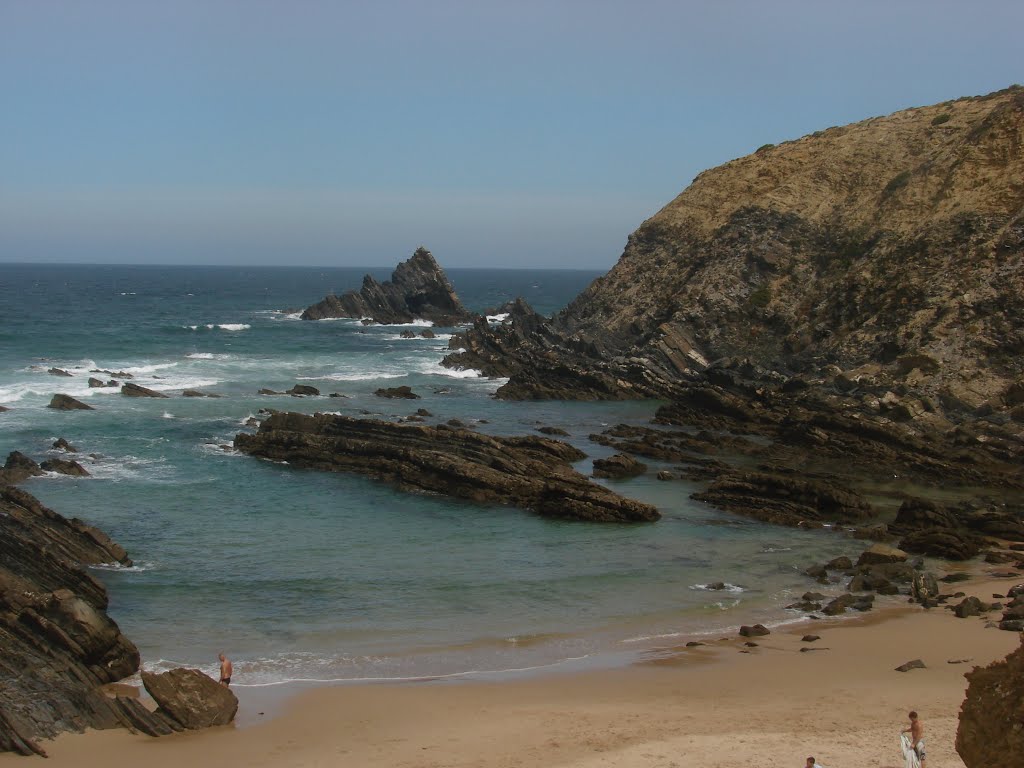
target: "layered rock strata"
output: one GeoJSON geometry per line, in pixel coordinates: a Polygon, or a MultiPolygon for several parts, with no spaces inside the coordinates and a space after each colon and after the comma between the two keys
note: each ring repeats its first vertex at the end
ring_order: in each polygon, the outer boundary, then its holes
{"type": "Polygon", "coordinates": [[[1016,87],[998,93],[914,109],[820,132],[762,150],[700,174],[686,190],[633,233],[618,264],[552,319],[540,317],[521,301],[511,308],[510,321],[496,326],[483,320],[452,340],[447,364],[511,378],[497,395],[506,398],[610,399],[651,397],[676,398],[682,388],[706,381],[712,361],[743,360],[762,372],[761,385],[771,392],[811,389],[834,395],[879,420],[945,429],[972,418],[997,428],[1024,422],[1024,188],[1024,89],[1016,87]]]}
{"type": "Polygon", "coordinates": [[[106,614],[107,596],[105,589],[84,567],[91,564],[109,563],[132,564],[125,551],[102,532],[76,519],[68,520],[39,503],[32,495],[8,485],[0,485],[0,649],[0,691],[0,751],[45,754],[39,742],[64,732],[96,728],[127,727],[154,735],[175,731],[165,718],[148,711],[136,699],[110,696],[101,687],[135,673],[139,666],[139,652],[106,614]]]}
{"type": "Polygon", "coordinates": [[[442,326],[451,326],[470,321],[472,315],[465,309],[447,278],[429,251],[420,246],[411,258],[396,267],[389,282],[380,283],[369,275],[365,275],[360,291],[348,291],[340,296],[331,295],[306,309],[301,316],[304,320],[318,320],[328,318],[344,318],[367,319],[383,324],[404,324],[419,319],[427,320],[442,326]]]}
{"type": "Polygon", "coordinates": [[[324,414],[275,413],[262,422],[257,434],[237,434],[234,448],[248,454],[302,467],[357,473],[393,483],[402,489],[443,494],[480,503],[501,503],[526,508],[546,517],[602,522],[636,522],[657,520],[660,516],[653,506],[624,498],[573,470],[571,462],[584,458],[584,454],[566,443],[537,436],[495,437],[446,426],[403,425],[324,414]]]}

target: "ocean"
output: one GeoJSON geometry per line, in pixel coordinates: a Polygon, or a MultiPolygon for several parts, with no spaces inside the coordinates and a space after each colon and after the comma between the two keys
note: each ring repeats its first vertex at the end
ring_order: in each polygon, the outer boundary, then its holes
{"type": "MultiPolygon", "coordinates": [[[[728,514],[689,499],[695,483],[655,480],[658,462],[641,478],[606,482],[624,495],[657,505],[664,519],[651,525],[608,525],[546,520],[519,509],[406,493],[362,477],[299,470],[235,453],[231,441],[263,407],[396,420],[427,408],[429,424],[456,419],[493,434],[527,434],[546,424],[569,431],[567,440],[589,454],[578,468],[589,475],[591,459],[611,453],[588,438],[616,423],[647,424],[658,403],[502,402],[492,397],[502,381],[440,366],[453,329],[435,327],[436,338],[400,338],[403,327],[366,325],[350,320],[301,321],[296,312],[327,294],[359,287],[364,272],[387,280],[389,269],[0,265],[0,406],[0,456],[17,449],[38,460],[63,454],[50,446],[60,436],[77,446],[87,479],[48,474],[22,486],[59,512],[101,527],[128,550],[136,565],[94,569],[110,592],[109,613],[139,647],[147,670],[193,665],[214,672],[219,651],[233,658],[236,687],[312,682],[513,675],[529,671],[627,663],[696,637],[732,634],[740,623],[777,624],[801,619],[784,607],[814,586],[801,570],[850,550],[849,540],[831,533],[774,527],[728,514]],[[168,393],[169,399],[128,398],[111,388],[88,388],[87,377],[112,378],[92,370],[130,373],[137,384],[168,393]],[[299,382],[343,398],[257,395],[259,388],[285,390],[299,382]],[[83,400],[96,410],[63,412],[44,407],[58,391],[83,400]],[[372,394],[378,387],[410,385],[421,401],[385,400],[372,394]],[[218,394],[219,398],[182,398],[187,387],[218,394]],[[50,375],[50,368],[65,369],[72,377],[50,375]]],[[[597,272],[452,269],[448,275],[466,306],[481,312],[521,294],[541,313],[557,312],[596,276],[597,272]]]]}

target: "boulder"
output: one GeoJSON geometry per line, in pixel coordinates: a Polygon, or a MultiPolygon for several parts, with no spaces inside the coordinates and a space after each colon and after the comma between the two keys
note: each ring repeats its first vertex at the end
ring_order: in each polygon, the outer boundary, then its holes
{"type": "Polygon", "coordinates": [[[754,625],[744,625],[740,627],[739,632],[740,636],[746,637],[763,636],[770,634],[770,630],[769,630],[761,624],[756,624],[754,625]]]}
{"type": "Polygon", "coordinates": [[[914,575],[912,583],[911,592],[912,596],[919,601],[929,600],[933,600],[938,596],[939,592],[938,584],[934,575],[929,572],[919,572],[914,575]]]}
{"type": "Polygon", "coordinates": [[[199,390],[191,389],[185,389],[182,393],[182,397],[199,398],[220,398],[221,395],[203,392],[199,390]]]}
{"type": "Polygon", "coordinates": [[[647,469],[647,465],[625,454],[616,454],[606,458],[601,458],[593,460],[593,476],[601,478],[624,478],[636,476],[644,473],[647,469]]]}
{"type": "Polygon", "coordinates": [[[294,396],[318,396],[321,394],[318,388],[308,385],[296,384],[285,393],[294,396]]]}
{"type": "Polygon", "coordinates": [[[570,436],[568,432],[562,428],[550,426],[542,426],[536,430],[542,434],[557,437],[565,437],[570,436]]]}
{"type": "Polygon", "coordinates": [[[407,339],[412,339],[416,338],[416,333],[410,330],[404,330],[400,332],[400,338],[407,339]]]}
{"type": "Polygon", "coordinates": [[[990,610],[990,606],[984,603],[976,597],[970,596],[963,599],[953,610],[954,614],[959,618],[965,618],[979,615],[990,610]]]}
{"type": "Polygon", "coordinates": [[[94,410],[91,406],[85,404],[66,394],[54,394],[50,402],[47,407],[58,410],[94,410]]]}
{"type": "Polygon", "coordinates": [[[881,543],[875,543],[861,554],[857,561],[857,565],[868,565],[904,562],[908,557],[907,552],[881,543]]]}
{"type": "Polygon", "coordinates": [[[380,388],[375,390],[374,394],[379,397],[393,399],[420,399],[420,396],[414,393],[410,387],[406,385],[390,388],[380,388]]]}
{"type": "Polygon", "coordinates": [[[913,669],[922,669],[927,667],[921,659],[914,659],[916,660],[909,661],[895,668],[896,671],[907,672],[913,669]]]}
{"type": "Polygon", "coordinates": [[[670,481],[676,478],[673,473],[666,470],[660,470],[656,475],[656,479],[660,481],[670,481]]]}
{"type": "Polygon", "coordinates": [[[71,377],[74,375],[69,372],[63,369],[54,367],[49,369],[48,369],[47,373],[54,376],[63,377],[71,377]]]}
{"type": "Polygon", "coordinates": [[[262,388],[258,390],[258,394],[263,395],[281,395],[285,394],[285,393],[266,388],[262,388]]]}
{"type": "Polygon", "coordinates": [[[977,667],[965,675],[968,683],[965,699],[961,706],[956,741],[956,750],[967,768],[987,768],[998,765],[1010,765],[1024,754],[1024,636],[1022,646],[1003,659],[984,667],[977,667]]]}
{"type": "Polygon", "coordinates": [[[169,397],[165,394],[131,382],[124,384],[121,388],[121,393],[126,396],[131,397],[164,398],[169,397]]]}
{"type": "Polygon", "coordinates": [[[88,377],[88,386],[91,388],[99,388],[107,386],[103,381],[94,377],[88,377]]]}
{"type": "Polygon", "coordinates": [[[828,570],[849,570],[853,568],[853,564],[849,557],[844,556],[840,556],[828,562],[825,566],[828,570]]]}
{"type": "Polygon", "coordinates": [[[908,552],[951,560],[966,560],[976,556],[980,550],[980,542],[977,536],[963,529],[945,528],[926,530],[918,530],[904,537],[900,543],[900,547],[908,552]]]}
{"type": "Polygon", "coordinates": [[[8,456],[0,474],[0,484],[19,484],[30,477],[43,475],[43,470],[35,461],[18,451],[12,451],[8,456]]]}
{"type": "Polygon", "coordinates": [[[432,339],[436,338],[436,334],[428,328],[422,331],[420,335],[423,338],[428,339],[432,339]]]}
{"type": "Polygon", "coordinates": [[[42,462],[40,466],[42,470],[71,476],[84,477],[89,476],[89,472],[77,462],[72,460],[64,460],[56,458],[51,458],[42,462]]]}
{"type": "Polygon", "coordinates": [[[63,450],[67,452],[78,452],[77,448],[68,442],[65,438],[61,437],[52,443],[52,448],[59,450],[63,450]]]}
{"type": "Polygon", "coordinates": [[[196,669],[178,668],[159,674],[142,671],[141,676],[143,684],[158,706],[159,711],[186,729],[195,730],[213,726],[226,725],[233,721],[238,708],[238,699],[228,688],[196,669]]]}

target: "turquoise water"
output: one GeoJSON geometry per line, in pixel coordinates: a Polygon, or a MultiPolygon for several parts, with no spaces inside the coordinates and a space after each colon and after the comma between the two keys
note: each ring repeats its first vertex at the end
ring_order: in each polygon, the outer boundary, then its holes
{"type": "MultiPolygon", "coordinates": [[[[386,679],[544,668],[575,659],[609,660],[753,621],[776,622],[795,619],[782,607],[813,585],[798,571],[851,548],[841,536],[766,526],[716,511],[688,499],[695,486],[646,476],[613,484],[620,493],[658,505],[665,518],[649,526],[606,526],[543,520],[519,509],[481,506],[433,496],[406,494],[361,477],[298,470],[242,456],[230,449],[233,436],[263,407],[396,418],[426,407],[435,422],[456,418],[495,434],[524,434],[543,424],[563,427],[589,456],[578,468],[588,473],[591,459],[609,453],[586,438],[614,423],[645,423],[656,409],[653,403],[505,403],[491,397],[502,382],[439,366],[452,329],[435,329],[437,339],[401,339],[400,329],[340,321],[303,322],[294,312],[329,293],[359,286],[364,270],[0,265],[0,405],[0,451],[20,450],[41,461],[57,436],[76,444],[91,478],[46,475],[24,486],[58,511],[100,526],[128,549],[135,567],[98,569],[111,594],[110,613],[139,647],[148,669],[184,664],[210,668],[220,650],[232,656],[238,685],[263,685],[299,680],[386,679]],[[132,399],[85,384],[91,368],[131,372],[136,382],[172,395],[169,399],[132,399]],[[302,382],[347,398],[259,396],[258,388],[285,389],[302,382]],[[95,411],[59,412],[44,408],[54,392],[66,392],[95,406],[95,411]],[[372,394],[377,387],[403,384],[422,394],[422,401],[384,401],[372,394]],[[184,387],[222,394],[220,399],[181,398],[184,387]],[[710,592],[701,586],[719,580],[731,587],[710,592]],[[73,378],[49,376],[50,367],[67,369],[73,378]]],[[[565,306],[597,273],[565,271],[453,270],[448,274],[467,306],[482,311],[520,294],[545,314],[565,306]]],[[[370,270],[383,280],[389,270],[370,270]]]]}

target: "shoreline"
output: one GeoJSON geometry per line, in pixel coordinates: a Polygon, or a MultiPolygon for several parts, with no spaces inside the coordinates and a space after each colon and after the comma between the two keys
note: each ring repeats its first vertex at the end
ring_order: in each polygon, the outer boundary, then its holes
{"type": "MultiPolygon", "coordinates": [[[[962,766],[953,746],[967,670],[1000,659],[1019,645],[1019,634],[985,627],[986,616],[958,620],[943,608],[892,606],[854,617],[821,620],[780,628],[744,647],[745,637],[725,636],[688,649],[684,639],[649,649],[648,657],[621,668],[562,672],[496,681],[428,679],[418,681],[318,685],[284,694],[260,716],[252,711],[270,699],[243,694],[238,725],[154,739],[120,730],[67,734],[45,743],[50,765],[92,768],[116,762],[145,761],[149,768],[180,765],[306,766],[345,763],[375,766],[558,765],[591,768],[602,766],[790,766],[813,753],[823,765],[899,766],[897,736],[909,709],[919,710],[928,730],[929,758],[944,766],[962,766]],[[927,667],[900,674],[894,667],[920,657],[927,667]],[[810,624],[821,639],[811,644],[801,641],[810,624]]],[[[988,600],[1017,581],[978,573],[949,589],[988,600]]],[[[0,754],[7,765],[26,758],[0,754]]]]}

